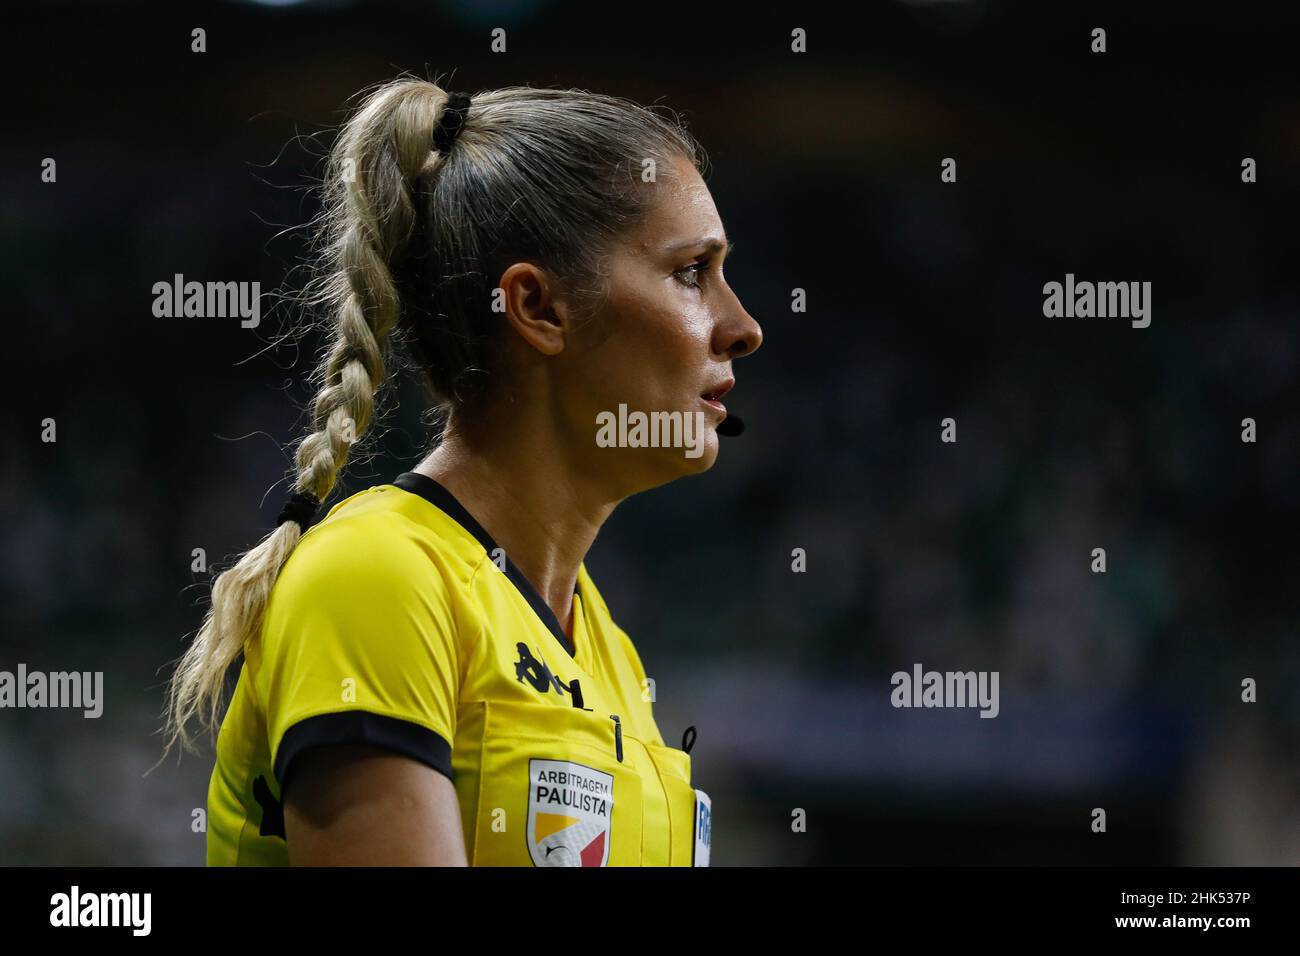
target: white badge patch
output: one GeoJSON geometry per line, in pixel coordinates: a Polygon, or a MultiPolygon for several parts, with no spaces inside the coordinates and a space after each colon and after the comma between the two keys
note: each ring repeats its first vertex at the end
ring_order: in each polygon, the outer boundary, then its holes
{"type": "Polygon", "coordinates": [[[695,818],[694,831],[693,866],[709,867],[710,863],[711,833],[711,799],[703,790],[695,789],[696,798],[694,820],[695,818]]]}
{"type": "Polygon", "coordinates": [[[530,856],[536,866],[601,867],[608,863],[613,801],[613,776],[574,762],[533,758],[529,762],[529,793],[527,835],[530,856]]]}

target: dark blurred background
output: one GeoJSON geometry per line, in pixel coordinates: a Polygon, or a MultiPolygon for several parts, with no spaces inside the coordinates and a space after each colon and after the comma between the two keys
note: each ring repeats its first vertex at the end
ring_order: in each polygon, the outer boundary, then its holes
{"type": "MultiPolygon", "coordinates": [[[[5,147],[1,153],[6,419],[0,445],[0,669],[105,671],[106,706],[97,721],[73,711],[0,710],[0,864],[201,864],[204,844],[191,815],[205,805],[211,753],[155,764],[166,667],[200,623],[209,575],[190,572],[195,547],[218,565],[254,543],[273,523],[319,340],[272,344],[298,319],[284,303],[248,330],[235,319],[155,319],[152,286],[177,274],[202,281],[260,281],[264,293],[297,289],[323,154],[354,93],[406,70],[470,92],[510,84],[583,87],[678,109],[710,154],[710,185],[735,248],[727,278],[767,335],[728,403],[749,425],[709,473],[627,501],[607,525],[586,563],[657,683],[656,719],[670,744],[696,725],[695,780],[714,798],[714,864],[1294,864],[1300,861],[1300,621],[1297,223],[1300,219],[1300,82],[1293,47],[1300,15],[1282,4],[1155,4],[1114,12],[1083,3],[886,2],[833,9],[526,2],[47,3],[7,9],[5,147]],[[1000,715],[890,707],[891,673],[927,669],[1000,671],[1000,715]],[[1152,320],[1043,318],[1041,286],[1070,272],[1080,279],[1153,282],[1152,320]],[[958,443],[939,442],[942,418],[957,419],[958,443]],[[790,52],[792,28],[808,30],[808,53],[790,52]],[[958,182],[940,182],[942,158],[957,159],[958,182]],[[492,28],[506,29],[507,53],[489,52],[492,28]],[[1092,808],[1106,808],[1108,833],[1090,831],[1092,808]],[[1258,161],[1258,183],[1241,182],[1242,158],[1258,161]],[[1089,571],[1094,547],[1107,549],[1107,573],[1089,571]],[[1089,51],[1096,26],[1108,29],[1106,54],[1089,51]],[[1241,442],[1242,418],[1258,421],[1258,442],[1241,442]],[[1245,677],[1258,680],[1258,703],[1240,701],[1245,677]],[[190,52],[193,28],[207,30],[207,53],[190,52]],[[807,290],[807,313],[790,311],[793,288],[807,290]],[[807,573],[791,572],[794,547],[807,549],[807,573]],[[57,183],[40,181],[44,158],[57,159],[57,183]],[[45,418],[57,421],[57,443],[40,441],[45,418]],[[791,832],[795,807],[807,811],[807,832],[791,832]]],[[[406,381],[367,458],[350,465],[332,501],[413,467],[429,439],[418,387],[406,381]]]]}

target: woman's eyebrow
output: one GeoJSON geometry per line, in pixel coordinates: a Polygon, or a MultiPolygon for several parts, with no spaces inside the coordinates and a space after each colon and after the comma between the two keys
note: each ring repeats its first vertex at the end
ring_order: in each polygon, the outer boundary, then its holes
{"type": "Polygon", "coordinates": [[[704,237],[675,245],[669,248],[669,253],[675,253],[690,248],[703,247],[708,253],[715,253],[722,251],[729,255],[734,248],[735,243],[729,240],[725,241],[714,237],[704,237]]]}

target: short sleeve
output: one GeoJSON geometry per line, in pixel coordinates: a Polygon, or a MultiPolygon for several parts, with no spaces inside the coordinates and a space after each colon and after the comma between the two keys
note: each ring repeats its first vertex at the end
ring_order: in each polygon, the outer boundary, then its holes
{"type": "Polygon", "coordinates": [[[272,764],[282,799],[299,755],[318,746],[357,743],[373,745],[417,760],[450,777],[461,664],[450,590],[437,564],[417,542],[404,536],[400,515],[375,514],[318,526],[301,541],[275,583],[263,627],[257,690],[264,703],[272,764]]]}

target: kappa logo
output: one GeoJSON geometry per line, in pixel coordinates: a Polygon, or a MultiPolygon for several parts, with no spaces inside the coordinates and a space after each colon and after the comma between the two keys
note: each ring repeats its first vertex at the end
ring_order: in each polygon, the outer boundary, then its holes
{"type": "Polygon", "coordinates": [[[515,663],[516,680],[521,683],[527,680],[534,689],[542,693],[548,693],[552,687],[561,698],[568,692],[575,707],[589,711],[593,709],[585,707],[579,680],[575,678],[567,684],[554,674],[543,660],[533,656],[525,642],[517,642],[516,647],[520,659],[515,663]]]}
{"type": "Polygon", "coordinates": [[[609,856],[612,814],[614,802],[612,775],[569,761],[532,758],[529,762],[529,798],[527,822],[527,837],[530,856],[535,866],[558,867],[602,867],[607,865],[609,856]]]}

